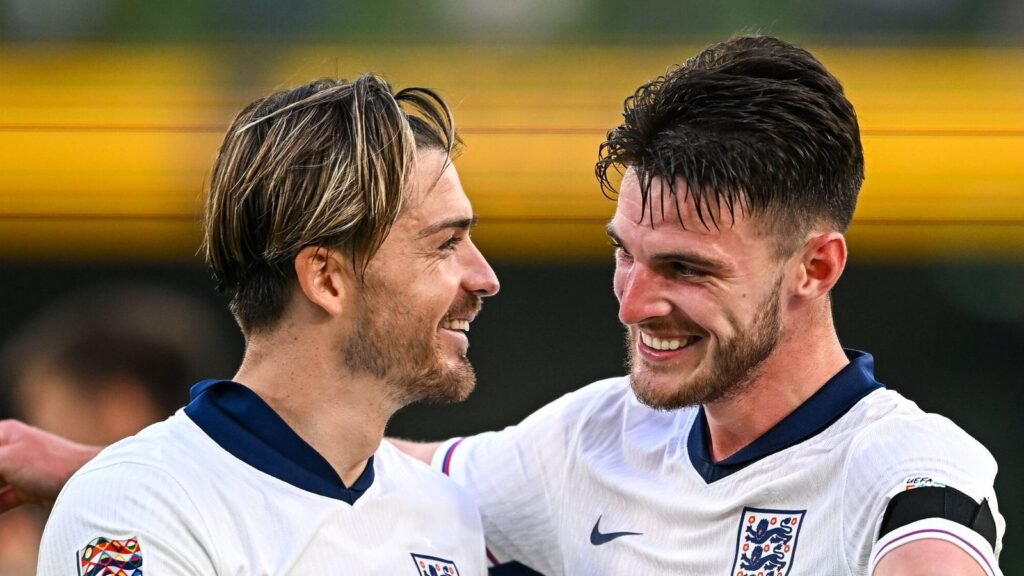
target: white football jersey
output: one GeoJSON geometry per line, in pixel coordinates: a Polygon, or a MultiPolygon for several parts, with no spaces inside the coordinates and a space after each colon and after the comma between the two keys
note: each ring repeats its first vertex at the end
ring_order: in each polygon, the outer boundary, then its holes
{"type": "Polygon", "coordinates": [[[72,477],[58,498],[43,535],[38,573],[42,576],[163,575],[203,575],[365,574],[395,576],[482,576],[487,573],[479,511],[449,479],[383,442],[358,481],[346,488],[327,461],[285,424],[256,394],[238,383],[208,380],[194,387],[190,404],[170,418],[108,448],[72,477]]]}
{"type": "Polygon", "coordinates": [[[970,553],[992,576],[1000,574],[997,562],[1004,527],[993,489],[996,464],[986,449],[947,419],[922,412],[915,404],[875,382],[871,355],[850,351],[851,363],[787,418],[734,456],[716,463],[708,456],[706,418],[700,407],[661,412],[638,403],[626,377],[601,381],[560,398],[513,427],[446,443],[437,453],[433,464],[469,489],[481,510],[490,560],[495,565],[518,562],[549,576],[704,574],[747,576],[865,576],[888,550],[918,538],[944,538],[970,553]],[[943,486],[954,487],[978,504],[986,500],[991,513],[991,543],[980,533],[950,520],[931,518],[905,524],[878,537],[889,499],[909,490],[943,486]]]}

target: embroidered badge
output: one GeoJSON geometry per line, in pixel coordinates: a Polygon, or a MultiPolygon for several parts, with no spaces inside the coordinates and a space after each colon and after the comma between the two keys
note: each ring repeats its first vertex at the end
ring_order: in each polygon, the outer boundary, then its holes
{"type": "Polygon", "coordinates": [[[459,572],[454,562],[450,560],[436,557],[413,553],[411,555],[415,563],[419,576],[458,576],[459,572]]]}
{"type": "Polygon", "coordinates": [[[806,510],[776,510],[753,508],[744,508],[740,521],[733,567],[730,574],[737,576],[784,576],[790,572],[794,560],[798,536],[806,510]]]}
{"type": "Polygon", "coordinates": [[[136,537],[125,540],[112,540],[101,536],[91,541],[83,548],[77,552],[79,576],[143,576],[142,566],[143,560],[141,549],[136,537]]]}

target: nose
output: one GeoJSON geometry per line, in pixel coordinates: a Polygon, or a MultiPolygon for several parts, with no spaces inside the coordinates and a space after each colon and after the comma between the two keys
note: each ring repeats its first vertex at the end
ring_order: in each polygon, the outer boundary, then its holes
{"type": "Polygon", "coordinates": [[[666,316],[671,313],[671,304],[663,295],[662,279],[641,262],[635,262],[626,269],[621,268],[616,270],[615,286],[620,305],[619,310],[619,321],[625,325],[635,325],[650,319],[666,316]]]}
{"type": "Polygon", "coordinates": [[[467,240],[467,249],[464,253],[466,260],[465,264],[466,270],[463,283],[466,290],[480,297],[488,297],[497,294],[500,288],[500,283],[495,273],[483,255],[471,240],[467,240]]]}

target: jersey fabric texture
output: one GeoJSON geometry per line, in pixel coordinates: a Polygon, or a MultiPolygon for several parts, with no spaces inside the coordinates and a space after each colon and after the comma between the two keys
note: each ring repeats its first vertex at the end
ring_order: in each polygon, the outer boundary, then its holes
{"type": "Polygon", "coordinates": [[[110,447],[74,475],[58,497],[41,542],[39,576],[123,574],[133,576],[168,574],[218,575],[365,574],[424,576],[481,576],[487,572],[480,516],[471,501],[448,479],[383,442],[359,479],[347,488],[325,459],[303,440],[250,389],[230,381],[205,381],[193,387],[191,403],[174,416],[110,447]]]}
{"type": "Polygon", "coordinates": [[[851,362],[799,408],[756,441],[728,459],[715,463],[708,453],[706,416],[700,407],[661,412],[638,403],[626,377],[600,381],[554,401],[512,428],[445,443],[437,452],[433,464],[467,488],[480,506],[491,563],[506,566],[520,563],[549,576],[701,574],[745,576],[866,575],[888,551],[918,538],[939,538],[951,542],[973,556],[989,575],[1000,575],[997,560],[1005,524],[997,509],[993,485],[997,465],[986,449],[946,418],[923,412],[913,403],[875,381],[871,355],[847,350],[851,362]],[[889,499],[905,490],[950,486],[991,509],[997,529],[994,544],[969,527],[941,518],[925,518],[890,531],[879,540],[879,530],[889,499]]]}

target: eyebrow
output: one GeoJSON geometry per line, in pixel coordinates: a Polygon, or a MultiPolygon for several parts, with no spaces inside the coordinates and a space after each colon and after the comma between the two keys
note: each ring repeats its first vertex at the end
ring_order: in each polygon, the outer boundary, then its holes
{"type": "Polygon", "coordinates": [[[468,230],[473,228],[478,223],[478,216],[474,214],[471,218],[460,217],[456,217],[444,220],[430,225],[423,229],[417,234],[417,238],[421,239],[429,237],[443,230],[450,229],[457,229],[468,230]]]}
{"type": "MultiPolygon", "coordinates": [[[[692,264],[699,268],[711,271],[720,271],[728,268],[727,264],[722,261],[691,252],[661,252],[653,255],[651,259],[657,262],[684,262],[688,264],[692,264]]],[[[618,244],[624,247],[624,243],[615,231],[613,226],[610,222],[606,227],[606,233],[618,244]]]]}

